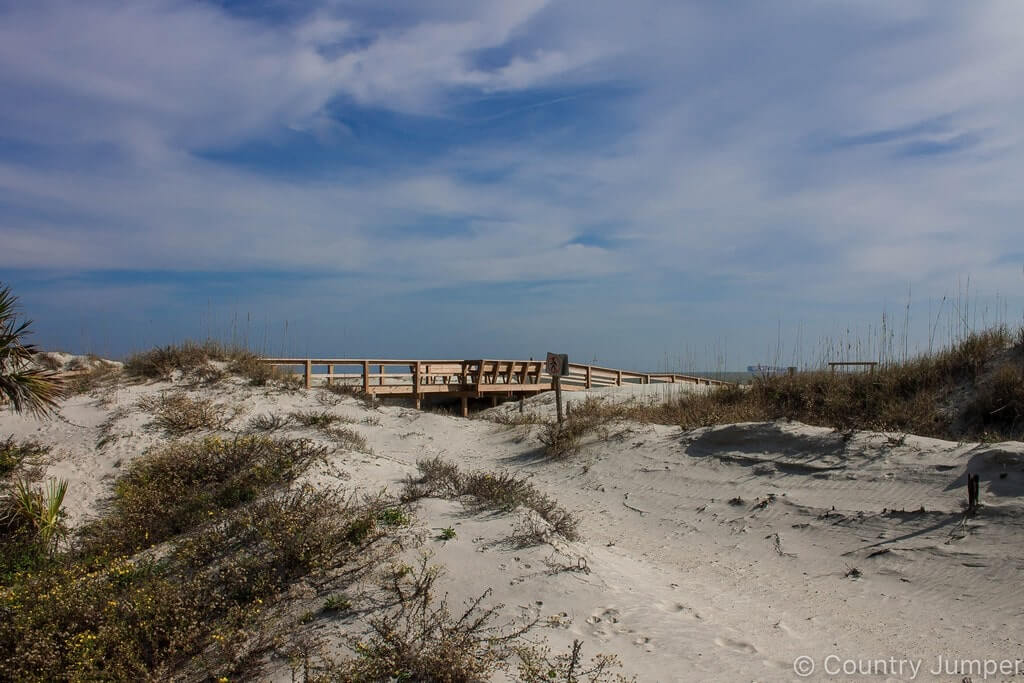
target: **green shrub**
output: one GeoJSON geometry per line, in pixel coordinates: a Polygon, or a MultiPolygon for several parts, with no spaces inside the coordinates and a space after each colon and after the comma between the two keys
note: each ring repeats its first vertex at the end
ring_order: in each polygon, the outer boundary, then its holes
{"type": "Polygon", "coordinates": [[[129,553],[148,547],[196,527],[218,512],[255,500],[264,490],[289,482],[313,460],[324,455],[326,450],[307,440],[280,440],[259,436],[244,436],[231,439],[212,437],[196,441],[176,442],[136,459],[116,482],[110,515],[86,527],[83,534],[90,539],[89,549],[117,554],[129,553]]]}
{"type": "Polygon", "coordinates": [[[0,592],[0,680],[141,680],[251,678],[253,664],[274,645],[267,610],[292,586],[314,573],[323,578],[338,569],[352,581],[382,557],[369,551],[370,545],[383,536],[378,528],[354,541],[351,528],[361,520],[373,520],[386,502],[349,498],[336,491],[305,487],[224,512],[217,522],[175,539],[160,560],[113,557],[102,563],[67,562],[20,575],[0,592]]]}
{"type": "Polygon", "coordinates": [[[344,612],[352,609],[352,604],[350,600],[345,594],[337,593],[327,597],[322,607],[322,611],[328,613],[344,612]]]}

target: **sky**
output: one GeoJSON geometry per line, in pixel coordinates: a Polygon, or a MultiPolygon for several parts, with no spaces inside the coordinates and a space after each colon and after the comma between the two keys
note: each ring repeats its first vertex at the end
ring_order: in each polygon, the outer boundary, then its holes
{"type": "Polygon", "coordinates": [[[913,350],[960,326],[1020,321],[1024,303],[1024,190],[1024,2],[720,1],[374,0],[89,0],[0,0],[0,281],[12,286],[42,346],[117,357],[157,345],[213,336],[277,355],[524,358],[565,351],[575,361],[650,370],[735,369],[759,362],[811,360],[838,338],[862,340],[861,355],[876,353],[882,315],[913,350]]]}

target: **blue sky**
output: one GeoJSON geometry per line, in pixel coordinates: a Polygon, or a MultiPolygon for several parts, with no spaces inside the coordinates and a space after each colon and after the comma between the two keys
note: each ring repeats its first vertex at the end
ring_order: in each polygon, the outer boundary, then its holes
{"type": "Polygon", "coordinates": [[[901,321],[911,300],[910,347],[921,348],[956,317],[953,301],[971,299],[971,324],[1021,320],[1024,278],[1021,238],[1024,98],[1024,5],[1017,2],[803,2],[399,1],[14,1],[0,0],[0,280],[12,284],[45,346],[112,355],[188,338],[233,335],[275,354],[526,357],[561,350],[576,358],[638,368],[743,366],[812,352],[827,339],[876,336],[883,311],[901,321]]]}

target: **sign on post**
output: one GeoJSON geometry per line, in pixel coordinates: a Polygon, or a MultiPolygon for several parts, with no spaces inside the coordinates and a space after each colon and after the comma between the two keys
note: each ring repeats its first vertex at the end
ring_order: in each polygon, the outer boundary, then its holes
{"type": "Polygon", "coordinates": [[[548,353],[546,359],[545,371],[552,377],[556,395],[557,419],[560,425],[563,420],[560,378],[569,374],[569,363],[567,354],[558,354],[548,353]]]}
{"type": "Polygon", "coordinates": [[[551,377],[559,377],[569,375],[569,363],[567,354],[559,354],[547,353],[546,364],[545,370],[551,377]]]}

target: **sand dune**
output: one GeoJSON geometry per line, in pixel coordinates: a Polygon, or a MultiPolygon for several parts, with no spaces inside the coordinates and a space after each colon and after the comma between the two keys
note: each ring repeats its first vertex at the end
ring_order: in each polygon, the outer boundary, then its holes
{"type": "MultiPolygon", "coordinates": [[[[395,406],[369,407],[351,397],[326,406],[320,391],[287,391],[246,386],[241,380],[229,379],[208,387],[166,383],[128,384],[65,401],[58,419],[42,422],[23,416],[0,413],[0,435],[34,439],[54,448],[46,474],[70,480],[67,508],[73,525],[98,511],[119,468],[148,448],[168,439],[137,404],[140,398],[174,389],[208,397],[237,411],[227,428],[240,431],[252,415],[317,409],[348,417],[370,445],[374,455],[340,451],[306,477],[311,481],[367,490],[396,489],[420,458],[438,455],[473,470],[515,469],[581,517],[582,540],[572,543],[553,536],[549,544],[522,549],[507,543],[516,515],[471,514],[457,502],[429,499],[419,504],[416,520],[436,561],[448,568],[442,584],[456,602],[491,588],[509,615],[540,614],[550,621],[543,633],[556,651],[580,637],[588,653],[613,652],[639,681],[738,680],[794,680],[793,660],[802,655],[814,658],[817,668],[810,680],[826,680],[825,659],[923,659],[915,680],[961,680],[928,672],[938,657],[999,660],[1023,657],[1024,589],[1019,579],[1024,563],[1024,443],[976,444],[880,433],[842,433],[792,422],[734,424],[683,432],[673,427],[622,422],[609,425],[604,438],[593,437],[578,455],[560,462],[545,458],[532,425],[509,428],[483,419],[462,419],[395,406]],[[981,510],[971,518],[962,513],[967,469],[981,474],[981,510]],[[455,539],[438,541],[436,530],[451,526],[458,532],[455,539]]],[[[651,387],[572,394],[570,401],[596,394],[614,400],[645,400],[679,388],[651,387]]],[[[526,400],[525,410],[547,416],[554,412],[551,395],[526,400]]],[[[319,621],[307,627],[329,637],[351,627],[348,623],[319,621]]],[[[296,428],[288,433],[330,442],[313,429],[296,428]]],[[[912,680],[908,670],[870,680],[912,680]]],[[[514,403],[493,410],[517,411],[514,403]]]]}

